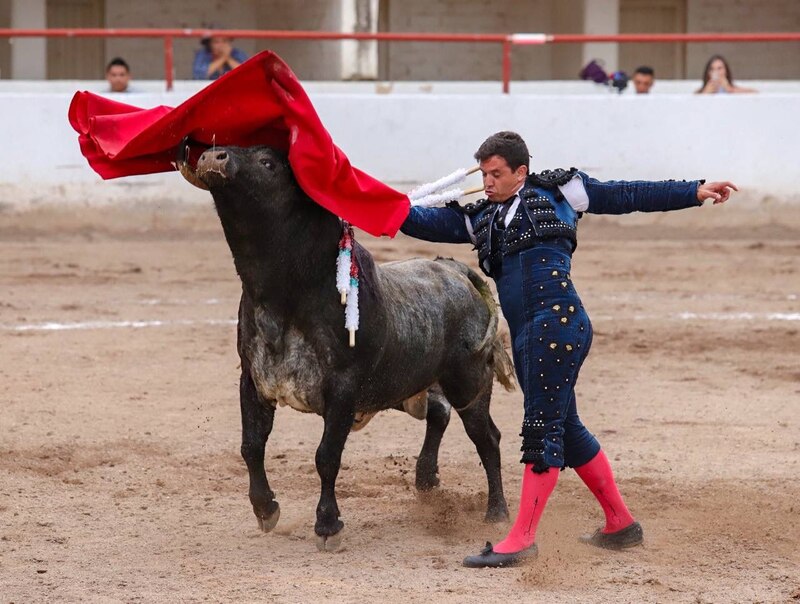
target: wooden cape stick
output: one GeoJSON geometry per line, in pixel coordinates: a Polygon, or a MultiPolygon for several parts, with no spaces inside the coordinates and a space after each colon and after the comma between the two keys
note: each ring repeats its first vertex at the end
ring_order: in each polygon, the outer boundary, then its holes
{"type": "Polygon", "coordinates": [[[463,191],[463,195],[467,195],[484,191],[484,188],[481,184],[481,186],[468,189],[463,191]]]}
{"type": "MultiPolygon", "coordinates": [[[[464,191],[464,195],[467,195],[484,191],[484,186],[472,188],[464,191]]],[[[467,170],[466,174],[469,175],[476,172],[480,170],[480,166],[475,166],[468,170],[467,170]]]]}

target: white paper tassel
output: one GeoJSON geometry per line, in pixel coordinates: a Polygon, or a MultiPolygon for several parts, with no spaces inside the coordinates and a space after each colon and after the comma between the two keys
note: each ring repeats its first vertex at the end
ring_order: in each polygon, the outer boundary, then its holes
{"type": "Polygon", "coordinates": [[[431,183],[424,184],[414,189],[408,193],[409,199],[413,201],[420,198],[427,196],[443,189],[454,185],[464,180],[470,172],[465,169],[458,169],[452,173],[431,183]]]}
{"type": "Polygon", "coordinates": [[[349,343],[350,347],[355,347],[355,332],[359,327],[358,282],[354,277],[350,282],[351,283],[348,294],[345,312],[345,326],[349,333],[349,343]]]}
{"type": "Polygon", "coordinates": [[[342,305],[346,303],[347,294],[350,288],[351,255],[351,251],[347,249],[339,251],[337,258],[337,266],[336,287],[341,296],[342,305]]]}

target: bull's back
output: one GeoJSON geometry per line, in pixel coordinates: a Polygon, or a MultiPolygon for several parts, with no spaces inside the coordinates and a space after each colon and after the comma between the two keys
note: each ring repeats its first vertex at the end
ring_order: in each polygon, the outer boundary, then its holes
{"type": "Polygon", "coordinates": [[[443,261],[413,259],[383,264],[379,268],[380,281],[390,329],[394,332],[395,338],[405,355],[425,354],[432,362],[434,356],[447,356],[455,346],[464,351],[474,352],[484,339],[491,317],[490,310],[480,293],[469,279],[469,269],[464,265],[451,260],[443,261]]]}

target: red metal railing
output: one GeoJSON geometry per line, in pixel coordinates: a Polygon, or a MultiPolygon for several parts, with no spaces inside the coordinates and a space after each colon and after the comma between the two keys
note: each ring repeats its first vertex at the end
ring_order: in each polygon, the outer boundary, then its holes
{"type": "Polygon", "coordinates": [[[172,90],[174,77],[173,39],[178,38],[200,38],[213,35],[254,39],[313,40],[349,40],[395,42],[483,43],[502,44],[502,76],[503,92],[508,94],[510,87],[512,60],[512,46],[517,45],[534,45],[560,43],[632,43],[636,42],[657,43],[736,42],[781,42],[800,41],[800,32],[762,33],[621,34],[607,35],[581,34],[542,34],[536,33],[498,34],[404,33],[381,32],[375,33],[266,30],[153,29],[78,28],[28,29],[16,29],[0,28],[0,38],[29,37],[104,37],[162,38],[164,45],[165,78],[167,90],[172,90]]]}

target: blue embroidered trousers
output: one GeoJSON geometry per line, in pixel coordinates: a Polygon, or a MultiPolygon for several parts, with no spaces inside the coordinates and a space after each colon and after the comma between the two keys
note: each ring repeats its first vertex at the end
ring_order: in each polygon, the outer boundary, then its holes
{"type": "Polygon", "coordinates": [[[577,413],[575,387],[581,366],[589,351],[592,339],[592,326],[570,278],[571,256],[556,247],[537,246],[506,257],[493,270],[502,309],[510,328],[517,378],[524,395],[524,417],[522,427],[522,463],[532,463],[535,472],[545,472],[551,467],[578,467],[590,461],[600,450],[599,442],[583,425],[577,413]]]}

